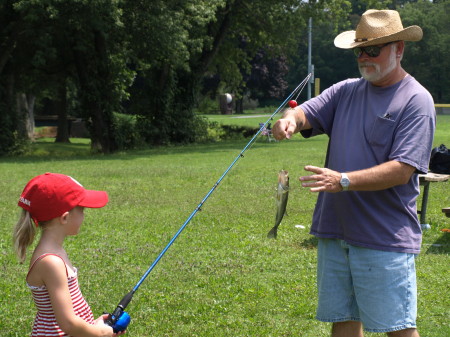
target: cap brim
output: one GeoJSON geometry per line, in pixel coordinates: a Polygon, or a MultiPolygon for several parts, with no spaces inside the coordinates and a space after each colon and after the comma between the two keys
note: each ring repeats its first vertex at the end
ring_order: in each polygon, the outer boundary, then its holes
{"type": "Polygon", "coordinates": [[[78,206],[90,208],[100,208],[105,206],[108,202],[108,196],[106,192],[102,191],[89,190],[85,190],[85,195],[83,199],[78,205],[78,206]]]}

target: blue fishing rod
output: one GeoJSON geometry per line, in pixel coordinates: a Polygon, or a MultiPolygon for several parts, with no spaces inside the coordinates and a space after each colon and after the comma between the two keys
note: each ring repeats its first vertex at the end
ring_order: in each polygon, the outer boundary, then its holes
{"type": "Polygon", "coordinates": [[[131,319],[129,315],[125,310],[132,299],[134,294],[174,242],[196,214],[200,211],[203,205],[215,190],[228,173],[243,155],[246,150],[252,145],[258,136],[267,126],[273,119],[276,114],[289,103],[290,108],[294,108],[297,104],[297,99],[300,94],[308,82],[312,75],[311,72],[291,93],[260,128],[257,132],[238,155],[224,172],[186,220],[169,242],[154,261],[130,292],[127,293],[120,301],[113,313],[109,314],[105,322],[109,326],[113,327],[114,332],[124,331],[130,323],[131,319]],[[297,93],[295,100],[291,100],[294,96],[297,93]]]}

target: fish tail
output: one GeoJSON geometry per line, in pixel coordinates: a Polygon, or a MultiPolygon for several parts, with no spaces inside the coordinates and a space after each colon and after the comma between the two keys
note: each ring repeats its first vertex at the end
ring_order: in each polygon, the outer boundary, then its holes
{"type": "Polygon", "coordinates": [[[278,226],[275,226],[268,232],[267,237],[270,238],[277,238],[277,230],[278,226]]]}

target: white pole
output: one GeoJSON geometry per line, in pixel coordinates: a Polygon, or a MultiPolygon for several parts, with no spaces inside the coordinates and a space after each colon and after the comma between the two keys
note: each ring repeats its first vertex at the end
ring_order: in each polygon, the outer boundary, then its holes
{"type": "MultiPolygon", "coordinates": [[[[312,73],[313,72],[312,59],[311,53],[312,47],[312,19],[310,16],[308,26],[308,73],[312,73]]],[[[311,97],[311,85],[314,81],[313,76],[311,76],[309,82],[308,80],[307,89],[307,99],[309,100],[311,97]]]]}

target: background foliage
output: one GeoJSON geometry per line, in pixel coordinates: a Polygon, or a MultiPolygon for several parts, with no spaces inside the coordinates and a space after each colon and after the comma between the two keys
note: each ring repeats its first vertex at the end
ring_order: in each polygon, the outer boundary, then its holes
{"type": "Polygon", "coordinates": [[[312,61],[315,66],[315,76],[321,80],[321,90],[347,77],[359,76],[352,52],[334,48],[333,40],[337,33],[354,28],[361,14],[368,8],[390,8],[399,10],[405,26],[416,24],[424,29],[424,40],[407,45],[404,67],[429,90],[437,103],[449,103],[449,46],[450,26],[448,18],[449,1],[347,0],[306,1],[292,0],[153,0],[149,1],[97,0],[45,0],[41,1],[1,0],[0,5],[0,111],[0,155],[19,153],[27,142],[34,139],[33,122],[35,115],[58,114],[58,129],[57,142],[69,142],[68,116],[81,117],[89,127],[92,150],[110,154],[126,146],[117,123],[128,120],[113,117],[118,113],[133,115],[138,122],[139,144],[156,145],[193,142],[207,138],[205,126],[194,111],[199,107],[218,107],[218,95],[227,92],[233,93],[236,112],[244,112],[244,102],[250,99],[261,106],[277,104],[307,74],[307,25],[309,17],[313,19],[312,61]]]}

